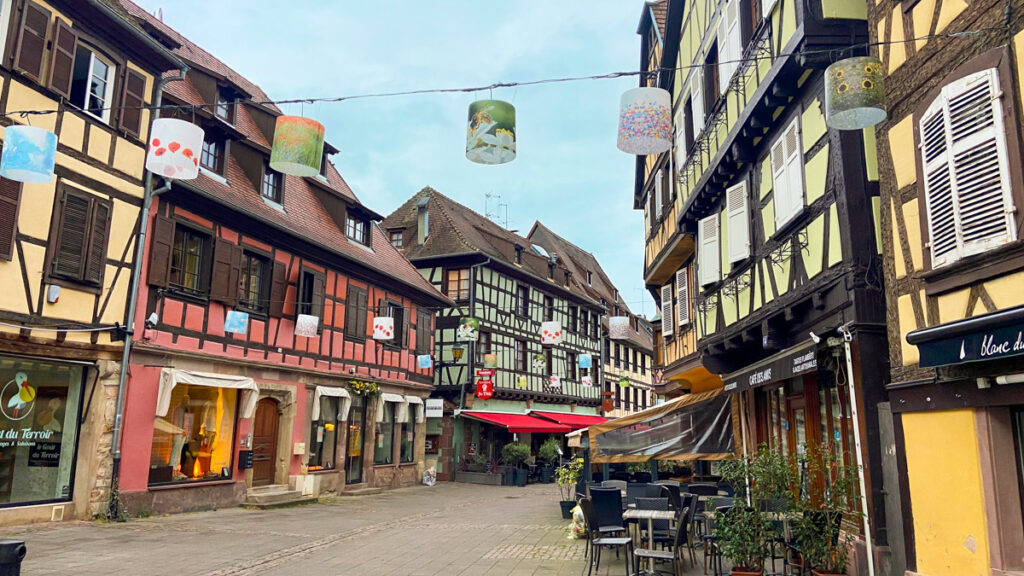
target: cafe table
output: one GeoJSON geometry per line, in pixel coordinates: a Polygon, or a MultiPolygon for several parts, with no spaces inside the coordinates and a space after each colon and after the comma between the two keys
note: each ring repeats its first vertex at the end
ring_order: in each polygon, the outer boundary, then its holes
{"type": "MultiPolygon", "coordinates": [[[[676,518],[677,513],[673,510],[653,510],[629,508],[623,512],[622,518],[625,520],[631,519],[640,521],[647,520],[648,538],[648,542],[650,546],[654,546],[654,535],[653,524],[654,520],[672,520],[676,518]]],[[[653,558],[647,558],[648,562],[648,571],[641,571],[636,574],[649,573],[654,573],[653,558]]],[[[652,551],[655,549],[651,548],[646,550],[652,551]]]]}

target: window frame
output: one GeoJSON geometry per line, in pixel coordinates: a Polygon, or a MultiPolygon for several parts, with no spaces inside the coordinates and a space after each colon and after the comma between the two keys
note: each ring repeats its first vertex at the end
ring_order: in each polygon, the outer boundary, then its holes
{"type": "Polygon", "coordinates": [[[444,294],[456,302],[467,302],[470,298],[472,287],[470,272],[470,268],[450,268],[444,270],[444,294]],[[452,294],[451,287],[451,274],[456,273],[456,283],[455,294],[452,294]],[[466,282],[466,287],[462,288],[462,282],[466,282]],[[465,274],[465,279],[462,278],[463,274],[465,274]]]}
{"type": "Polygon", "coordinates": [[[223,175],[226,155],[226,141],[221,139],[217,139],[207,132],[207,134],[204,138],[200,154],[200,167],[213,173],[219,175],[223,175]],[[207,156],[212,156],[215,162],[215,166],[211,166],[206,163],[207,156]],[[214,149],[212,153],[208,152],[208,145],[214,149]]]}
{"type": "Polygon", "coordinates": [[[389,233],[389,242],[391,246],[397,249],[403,249],[404,240],[403,231],[399,230],[390,230],[389,233]]]}
{"type": "Polygon", "coordinates": [[[515,339],[513,344],[514,348],[514,354],[515,370],[522,372],[529,372],[528,347],[527,342],[522,339],[515,339]]]}
{"type": "Polygon", "coordinates": [[[64,183],[58,183],[54,197],[54,205],[51,221],[51,229],[46,248],[44,275],[44,282],[99,293],[103,291],[110,237],[110,232],[113,219],[113,203],[110,199],[64,183]],[[89,203],[84,242],[80,251],[81,265],[78,274],[68,274],[55,271],[56,259],[60,253],[64,232],[64,220],[66,215],[64,207],[64,198],[69,195],[76,196],[89,203]],[[88,279],[88,261],[96,241],[95,219],[100,205],[107,209],[106,223],[102,232],[103,268],[95,281],[88,279]]]}
{"type": "Polygon", "coordinates": [[[365,246],[369,246],[369,226],[367,220],[355,217],[347,213],[345,227],[345,237],[352,241],[365,246]]]}
{"type": "Polygon", "coordinates": [[[530,289],[528,285],[522,284],[518,284],[516,291],[516,308],[515,313],[521,317],[529,317],[530,307],[530,289]]]}
{"type": "Polygon", "coordinates": [[[493,336],[491,332],[481,329],[478,333],[478,339],[474,346],[475,361],[482,366],[484,362],[484,356],[487,354],[492,354],[493,336]]]}
{"type": "Polygon", "coordinates": [[[234,125],[235,117],[235,110],[236,106],[234,100],[225,95],[225,89],[222,88],[217,90],[217,100],[214,109],[214,115],[229,124],[234,125]],[[225,112],[222,114],[222,110],[225,112]]]}
{"type": "Polygon", "coordinates": [[[405,347],[407,343],[407,333],[408,324],[405,309],[400,302],[388,299],[383,302],[383,308],[386,310],[387,316],[392,318],[394,326],[393,339],[381,341],[385,347],[393,349],[400,349],[405,347]]]}
{"type": "MultiPolygon", "coordinates": [[[[310,427],[309,454],[307,460],[307,465],[312,473],[323,471],[334,471],[338,469],[337,455],[338,441],[341,430],[341,425],[346,422],[340,419],[341,403],[341,398],[323,395],[320,399],[320,418],[312,422],[310,427]],[[332,466],[328,467],[323,464],[326,451],[323,446],[326,442],[315,442],[318,427],[327,424],[335,424],[334,440],[329,459],[330,459],[332,466]],[[325,402],[336,404],[335,417],[334,422],[328,422],[323,416],[325,412],[324,407],[325,402]],[[312,464],[314,455],[318,452],[313,447],[320,443],[320,448],[316,464],[312,464]],[[313,470],[316,465],[320,468],[313,470]]],[[[327,432],[325,428],[325,437],[327,432]]]]}
{"type": "MultiPolygon", "coordinates": [[[[242,253],[242,265],[239,272],[239,292],[249,283],[249,264],[254,261],[258,261],[261,265],[260,282],[256,298],[256,305],[252,305],[252,300],[238,296],[236,308],[248,311],[251,314],[265,316],[269,314],[270,295],[273,272],[273,263],[270,256],[260,251],[245,247],[242,253]]],[[[249,288],[244,288],[247,298],[249,295],[249,288]]]]}
{"type": "Polygon", "coordinates": [[[111,111],[115,106],[114,97],[114,85],[117,81],[119,67],[115,60],[105,54],[96,46],[88,42],[83,42],[79,36],[73,61],[77,63],[79,51],[83,50],[89,52],[90,58],[86,74],[85,101],[81,103],[75,103],[71,97],[68,102],[83,112],[105,124],[110,125],[111,111]],[[105,94],[102,99],[103,105],[99,115],[90,110],[89,103],[92,94],[91,89],[92,79],[94,75],[95,62],[97,59],[107,66],[107,75],[105,87],[105,94]]]}
{"type": "Polygon", "coordinates": [[[263,172],[260,183],[260,197],[266,201],[283,206],[284,187],[284,178],[282,174],[271,169],[268,162],[264,162],[263,172]],[[270,193],[268,193],[268,185],[270,188],[270,193]]]}
{"type": "Polygon", "coordinates": [[[543,308],[544,320],[549,322],[554,321],[554,298],[550,295],[544,295],[543,300],[543,308]]]}
{"type": "Polygon", "coordinates": [[[406,464],[412,464],[416,462],[415,446],[416,442],[416,428],[415,415],[416,407],[412,404],[408,404],[408,412],[406,421],[397,423],[397,432],[399,435],[398,449],[399,455],[398,461],[399,465],[406,464]],[[406,445],[405,439],[407,434],[412,436],[408,442],[410,449],[409,460],[405,459],[404,449],[406,445]]]}

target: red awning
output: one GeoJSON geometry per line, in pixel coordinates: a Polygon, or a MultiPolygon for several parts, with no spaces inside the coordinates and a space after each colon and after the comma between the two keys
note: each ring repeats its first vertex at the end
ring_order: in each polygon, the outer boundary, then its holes
{"type": "Polygon", "coordinates": [[[554,422],[524,414],[474,411],[461,411],[460,415],[505,428],[511,432],[516,433],[566,433],[571,431],[571,427],[554,422]]]}
{"type": "Polygon", "coordinates": [[[550,420],[569,427],[573,430],[585,428],[596,424],[600,424],[608,421],[608,419],[601,416],[593,415],[542,411],[530,411],[531,415],[550,420]]]}

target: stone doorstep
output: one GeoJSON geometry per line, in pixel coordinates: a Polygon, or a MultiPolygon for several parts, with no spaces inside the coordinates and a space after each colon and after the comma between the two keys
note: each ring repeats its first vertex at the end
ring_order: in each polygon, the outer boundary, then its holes
{"type": "Polygon", "coordinates": [[[347,489],[337,494],[340,497],[353,497],[380,494],[384,489],[377,487],[362,487],[364,488],[347,489]]]}
{"type": "Polygon", "coordinates": [[[288,485],[269,485],[248,489],[244,505],[246,506],[264,509],[285,506],[315,502],[317,498],[313,496],[303,496],[302,492],[297,490],[289,490],[288,485]]]}

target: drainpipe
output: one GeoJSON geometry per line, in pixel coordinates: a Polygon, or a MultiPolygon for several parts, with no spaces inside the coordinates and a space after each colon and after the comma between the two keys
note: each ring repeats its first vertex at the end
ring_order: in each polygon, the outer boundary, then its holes
{"type": "MultiPolygon", "coordinates": [[[[113,463],[111,479],[111,494],[117,494],[121,459],[121,443],[123,435],[123,420],[129,362],[132,345],[137,308],[141,273],[141,261],[146,243],[149,214],[153,197],[171,189],[170,182],[157,190],[153,190],[153,173],[145,171],[143,183],[144,192],[138,236],[135,251],[135,262],[132,270],[131,287],[124,333],[125,337],[119,379],[111,448],[113,463]]],[[[184,81],[189,68],[183,65],[179,77],[167,77],[158,79],[154,92],[151,120],[159,117],[164,87],[168,83],[174,81],[184,81]]],[[[108,515],[112,518],[120,518],[119,499],[112,498],[109,504],[108,515]]]]}
{"type": "Polygon", "coordinates": [[[852,420],[859,476],[859,482],[867,558],[869,576],[875,576],[875,563],[873,555],[873,546],[868,503],[869,496],[866,491],[866,484],[859,415],[855,384],[850,342],[853,338],[848,325],[844,325],[838,329],[843,338],[847,372],[852,420]]]}
{"type": "MultiPolygon", "coordinates": [[[[491,263],[491,259],[489,256],[485,261],[471,266],[470,269],[470,284],[469,313],[470,317],[475,317],[475,295],[476,279],[475,274],[478,267],[485,266],[491,263]]],[[[472,382],[475,372],[475,362],[476,342],[471,342],[468,351],[467,365],[468,369],[468,380],[472,382]]],[[[466,394],[466,381],[461,384],[459,408],[460,412],[464,407],[464,401],[466,394]]]]}

